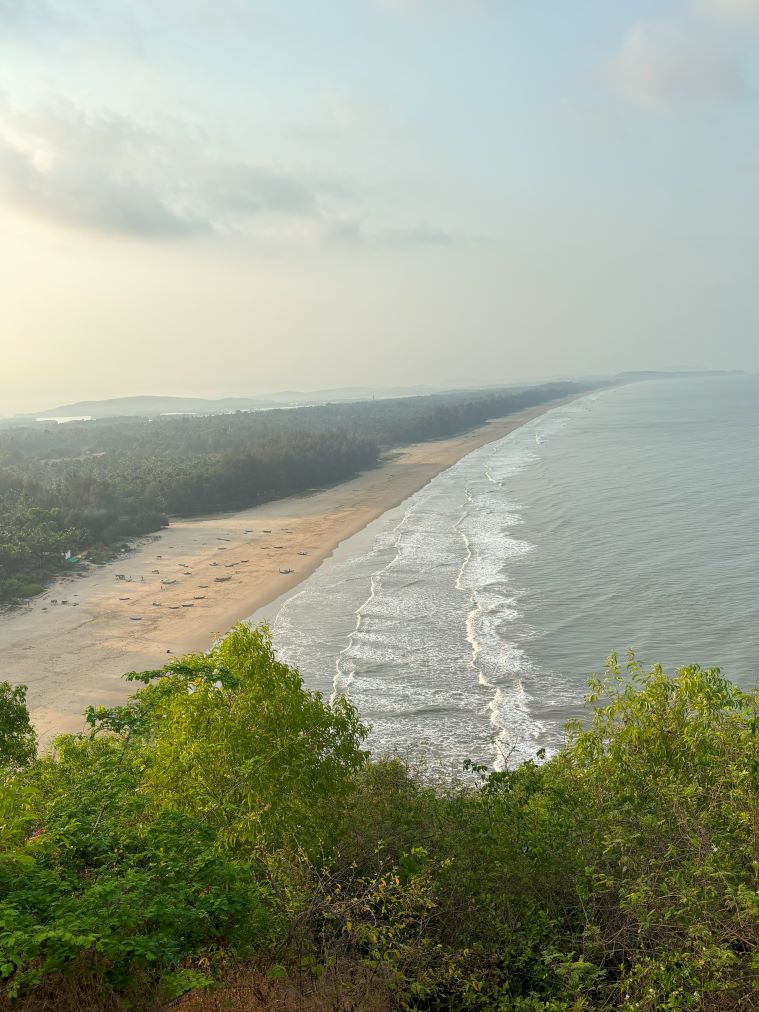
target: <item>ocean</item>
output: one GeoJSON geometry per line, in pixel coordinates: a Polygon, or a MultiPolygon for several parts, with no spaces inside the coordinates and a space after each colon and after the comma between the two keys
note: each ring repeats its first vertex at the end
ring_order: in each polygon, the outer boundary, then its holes
{"type": "Polygon", "coordinates": [[[281,606],[271,625],[279,655],[299,668],[306,684],[326,694],[347,693],[371,729],[369,744],[375,753],[394,753],[443,773],[460,768],[466,758],[497,768],[561,746],[565,721],[583,714],[587,677],[602,670],[608,653],[633,648],[645,663],[716,665],[745,688],[757,685],[759,661],[759,379],[746,375],[643,382],[596,392],[548,412],[500,440],[471,453],[341,548],[281,606]]]}

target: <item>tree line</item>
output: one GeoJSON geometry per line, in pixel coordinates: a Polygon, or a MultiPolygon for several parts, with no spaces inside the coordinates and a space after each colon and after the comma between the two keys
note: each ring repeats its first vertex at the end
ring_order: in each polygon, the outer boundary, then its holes
{"type": "Polygon", "coordinates": [[[197,417],[137,418],[13,427],[0,431],[0,601],[13,601],[39,592],[47,579],[64,566],[64,552],[94,551],[94,558],[126,539],[156,531],[169,522],[169,516],[194,516],[216,511],[241,509],[339,482],[376,465],[385,450],[412,442],[453,436],[495,418],[588,389],[589,384],[555,383],[509,392],[482,391],[197,417]]]}

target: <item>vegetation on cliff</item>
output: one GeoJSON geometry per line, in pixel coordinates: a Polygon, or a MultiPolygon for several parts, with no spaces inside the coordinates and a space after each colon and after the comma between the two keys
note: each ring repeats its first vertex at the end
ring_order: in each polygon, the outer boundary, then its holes
{"type": "Polygon", "coordinates": [[[0,737],[0,1005],[21,1009],[236,1008],[583,1010],[749,1009],[756,980],[759,753],[756,701],[723,679],[718,671],[687,667],[672,674],[611,663],[606,679],[592,683],[588,721],[568,728],[566,745],[557,755],[500,773],[474,768],[459,784],[434,784],[394,759],[372,760],[364,748],[365,731],[348,701],[327,702],[303,689],[298,673],[276,660],[267,630],[239,626],[208,653],[175,660],[162,670],[129,676],[143,685],[123,708],[88,710],[89,732],[61,737],[37,758],[19,690],[4,689],[0,737]]]}

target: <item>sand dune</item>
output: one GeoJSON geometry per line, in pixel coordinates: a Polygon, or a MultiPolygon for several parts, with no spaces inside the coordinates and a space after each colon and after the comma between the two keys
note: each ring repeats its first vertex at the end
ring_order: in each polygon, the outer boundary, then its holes
{"type": "Polygon", "coordinates": [[[63,578],[27,608],[0,616],[0,650],[4,663],[0,678],[28,685],[30,710],[42,740],[82,727],[82,713],[87,705],[110,705],[123,701],[133,688],[120,677],[125,672],[163,666],[168,657],[207,648],[212,639],[305,579],[340,543],[401,502],[471,450],[499,438],[548,409],[548,404],[495,421],[458,438],[411,445],[394,454],[380,467],[333,488],[236,513],[172,522],[169,528],[152,537],[140,539],[133,549],[109,564],[63,578]]]}

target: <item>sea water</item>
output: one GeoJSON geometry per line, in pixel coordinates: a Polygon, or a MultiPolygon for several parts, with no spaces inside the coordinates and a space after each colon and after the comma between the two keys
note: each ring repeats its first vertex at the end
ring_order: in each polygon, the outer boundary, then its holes
{"type": "Polygon", "coordinates": [[[467,758],[498,768],[560,745],[566,720],[582,715],[587,677],[601,670],[609,651],[634,648],[646,663],[717,665],[744,688],[756,685],[759,663],[759,379],[747,375],[651,381],[598,391],[548,412],[500,440],[471,453],[340,549],[280,608],[272,627],[279,655],[299,668],[307,685],[328,695],[348,694],[371,729],[369,746],[449,771],[467,758]]]}

